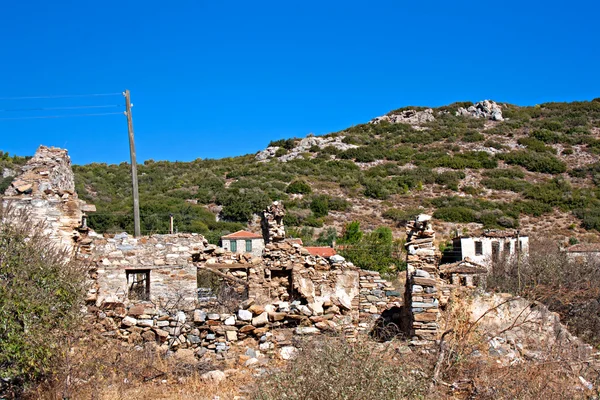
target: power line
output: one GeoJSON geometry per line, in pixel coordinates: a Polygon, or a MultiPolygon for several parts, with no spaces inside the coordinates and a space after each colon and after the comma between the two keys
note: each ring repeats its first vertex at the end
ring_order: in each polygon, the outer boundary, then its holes
{"type": "Polygon", "coordinates": [[[14,117],[0,118],[0,120],[17,120],[38,119],[61,118],[76,117],[99,116],[115,115],[120,114],[121,116],[124,112],[111,112],[109,113],[100,113],[78,114],[63,115],[45,116],[40,116],[18,117],[14,117]]]}
{"type": "Polygon", "coordinates": [[[87,94],[65,95],[54,95],[32,96],[8,97],[0,97],[0,100],[19,100],[40,99],[48,99],[67,98],[71,98],[94,97],[111,96],[118,95],[122,95],[121,91],[114,93],[101,93],[87,94]]]}
{"type": "Polygon", "coordinates": [[[12,112],[33,111],[41,111],[70,110],[79,109],[102,108],[106,108],[123,107],[123,105],[120,105],[93,105],[77,106],[55,107],[46,107],[32,108],[10,109],[0,109],[0,112],[12,112]]]}

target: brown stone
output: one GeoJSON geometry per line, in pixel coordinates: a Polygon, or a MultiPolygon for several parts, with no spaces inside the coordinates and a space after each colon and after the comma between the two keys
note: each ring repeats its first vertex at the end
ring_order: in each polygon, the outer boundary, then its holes
{"type": "Polygon", "coordinates": [[[261,306],[256,304],[254,304],[247,309],[250,311],[255,315],[259,315],[263,313],[264,311],[264,307],[261,306]]]}
{"type": "Polygon", "coordinates": [[[152,330],[148,330],[141,335],[145,342],[152,342],[156,341],[156,335],[152,330]]]}
{"type": "Polygon", "coordinates": [[[268,327],[264,327],[262,328],[258,328],[254,330],[254,334],[257,336],[261,336],[269,331],[269,329],[268,327]]]}
{"type": "Polygon", "coordinates": [[[139,316],[144,314],[145,312],[145,307],[142,305],[133,305],[128,311],[128,315],[135,316],[139,316]]]}
{"type": "Polygon", "coordinates": [[[435,279],[430,278],[414,277],[413,280],[414,284],[425,286],[436,286],[437,282],[435,279]]]}
{"type": "Polygon", "coordinates": [[[250,325],[246,325],[239,329],[240,334],[241,333],[245,333],[255,331],[256,328],[254,326],[250,325]]]}
{"type": "Polygon", "coordinates": [[[429,313],[425,312],[426,313],[419,313],[414,315],[414,320],[423,322],[424,321],[436,321],[437,319],[437,314],[433,313],[429,313]]]}

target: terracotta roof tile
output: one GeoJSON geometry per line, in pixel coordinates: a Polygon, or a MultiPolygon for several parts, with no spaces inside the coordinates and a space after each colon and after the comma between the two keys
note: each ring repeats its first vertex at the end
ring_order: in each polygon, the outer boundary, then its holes
{"type": "Polygon", "coordinates": [[[337,254],[335,250],[336,249],[334,249],[330,247],[304,247],[311,255],[315,256],[319,256],[327,258],[337,254]]]}
{"type": "Polygon", "coordinates": [[[262,238],[262,235],[247,231],[243,230],[241,230],[234,233],[224,236],[222,236],[222,239],[258,239],[262,238]]]}

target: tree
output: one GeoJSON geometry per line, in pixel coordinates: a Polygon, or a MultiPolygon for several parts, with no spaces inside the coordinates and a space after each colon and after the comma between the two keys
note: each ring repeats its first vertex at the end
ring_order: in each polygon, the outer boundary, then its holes
{"type": "Polygon", "coordinates": [[[340,241],[341,244],[354,244],[358,243],[361,239],[363,234],[360,228],[360,222],[354,221],[345,226],[345,229],[340,241]]]}
{"type": "Polygon", "coordinates": [[[67,252],[52,245],[43,233],[44,226],[35,223],[23,214],[15,213],[9,214],[4,210],[0,224],[0,397],[9,390],[14,391],[50,374],[57,365],[56,361],[67,336],[78,320],[85,293],[85,271],[80,264],[71,261],[67,252]]]}
{"type": "Polygon", "coordinates": [[[362,269],[373,270],[381,272],[387,272],[394,269],[398,269],[403,265],[402,261],[398,259],[394,251],[397,245],[393,238],[391,229],[388,227],[379,227],[370,233],[364,235],[359,231],[359,222],[353,222],[347,226],[344,236],[344,243],[351,243],[341,250],[341,255],[362,269]]]}

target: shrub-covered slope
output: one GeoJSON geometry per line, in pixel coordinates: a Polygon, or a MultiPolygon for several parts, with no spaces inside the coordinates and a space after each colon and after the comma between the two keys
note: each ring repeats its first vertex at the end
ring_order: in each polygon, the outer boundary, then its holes
{"type": "MultiPolygon", "coordinates": [[[[296,234],[315,235],[324,227],[342,228],[347,221],[360,220],[367,229],[382,225],[397,226],[420,210],[432,212],[438,220],[446,221],[448,230],[460,227],[515,228],[579,236],[600,228],[600,202],[597,184],[600,180],[600,98],[592,101],[565,103],[548,103],[530,107],[499,104],[503,118],[476,118],[465,111],[472,103],[457,103],[417,114],[424,107],[408,107],[390,112],[386,117],[317,138],[288,139],[272,142],[268,151],[259,154],[214,160],[197,160],[190,162],[146,162],[139,167],[142,223],[143,232],[163,232],[167,230],[170,212],[175,215],[175,224],[180,231],[199,231],[215,238],[222,232],[237,229],[272,200],[284,199],[288,212],[286,225],[297,227],[296,234]]],[[[82,198],[97,205],[98,213],[89,221],[98,231],[132,230],[129,168],[127,164],[114,165],[96,164],[75,167],[77,190],[82,198]]]]}

